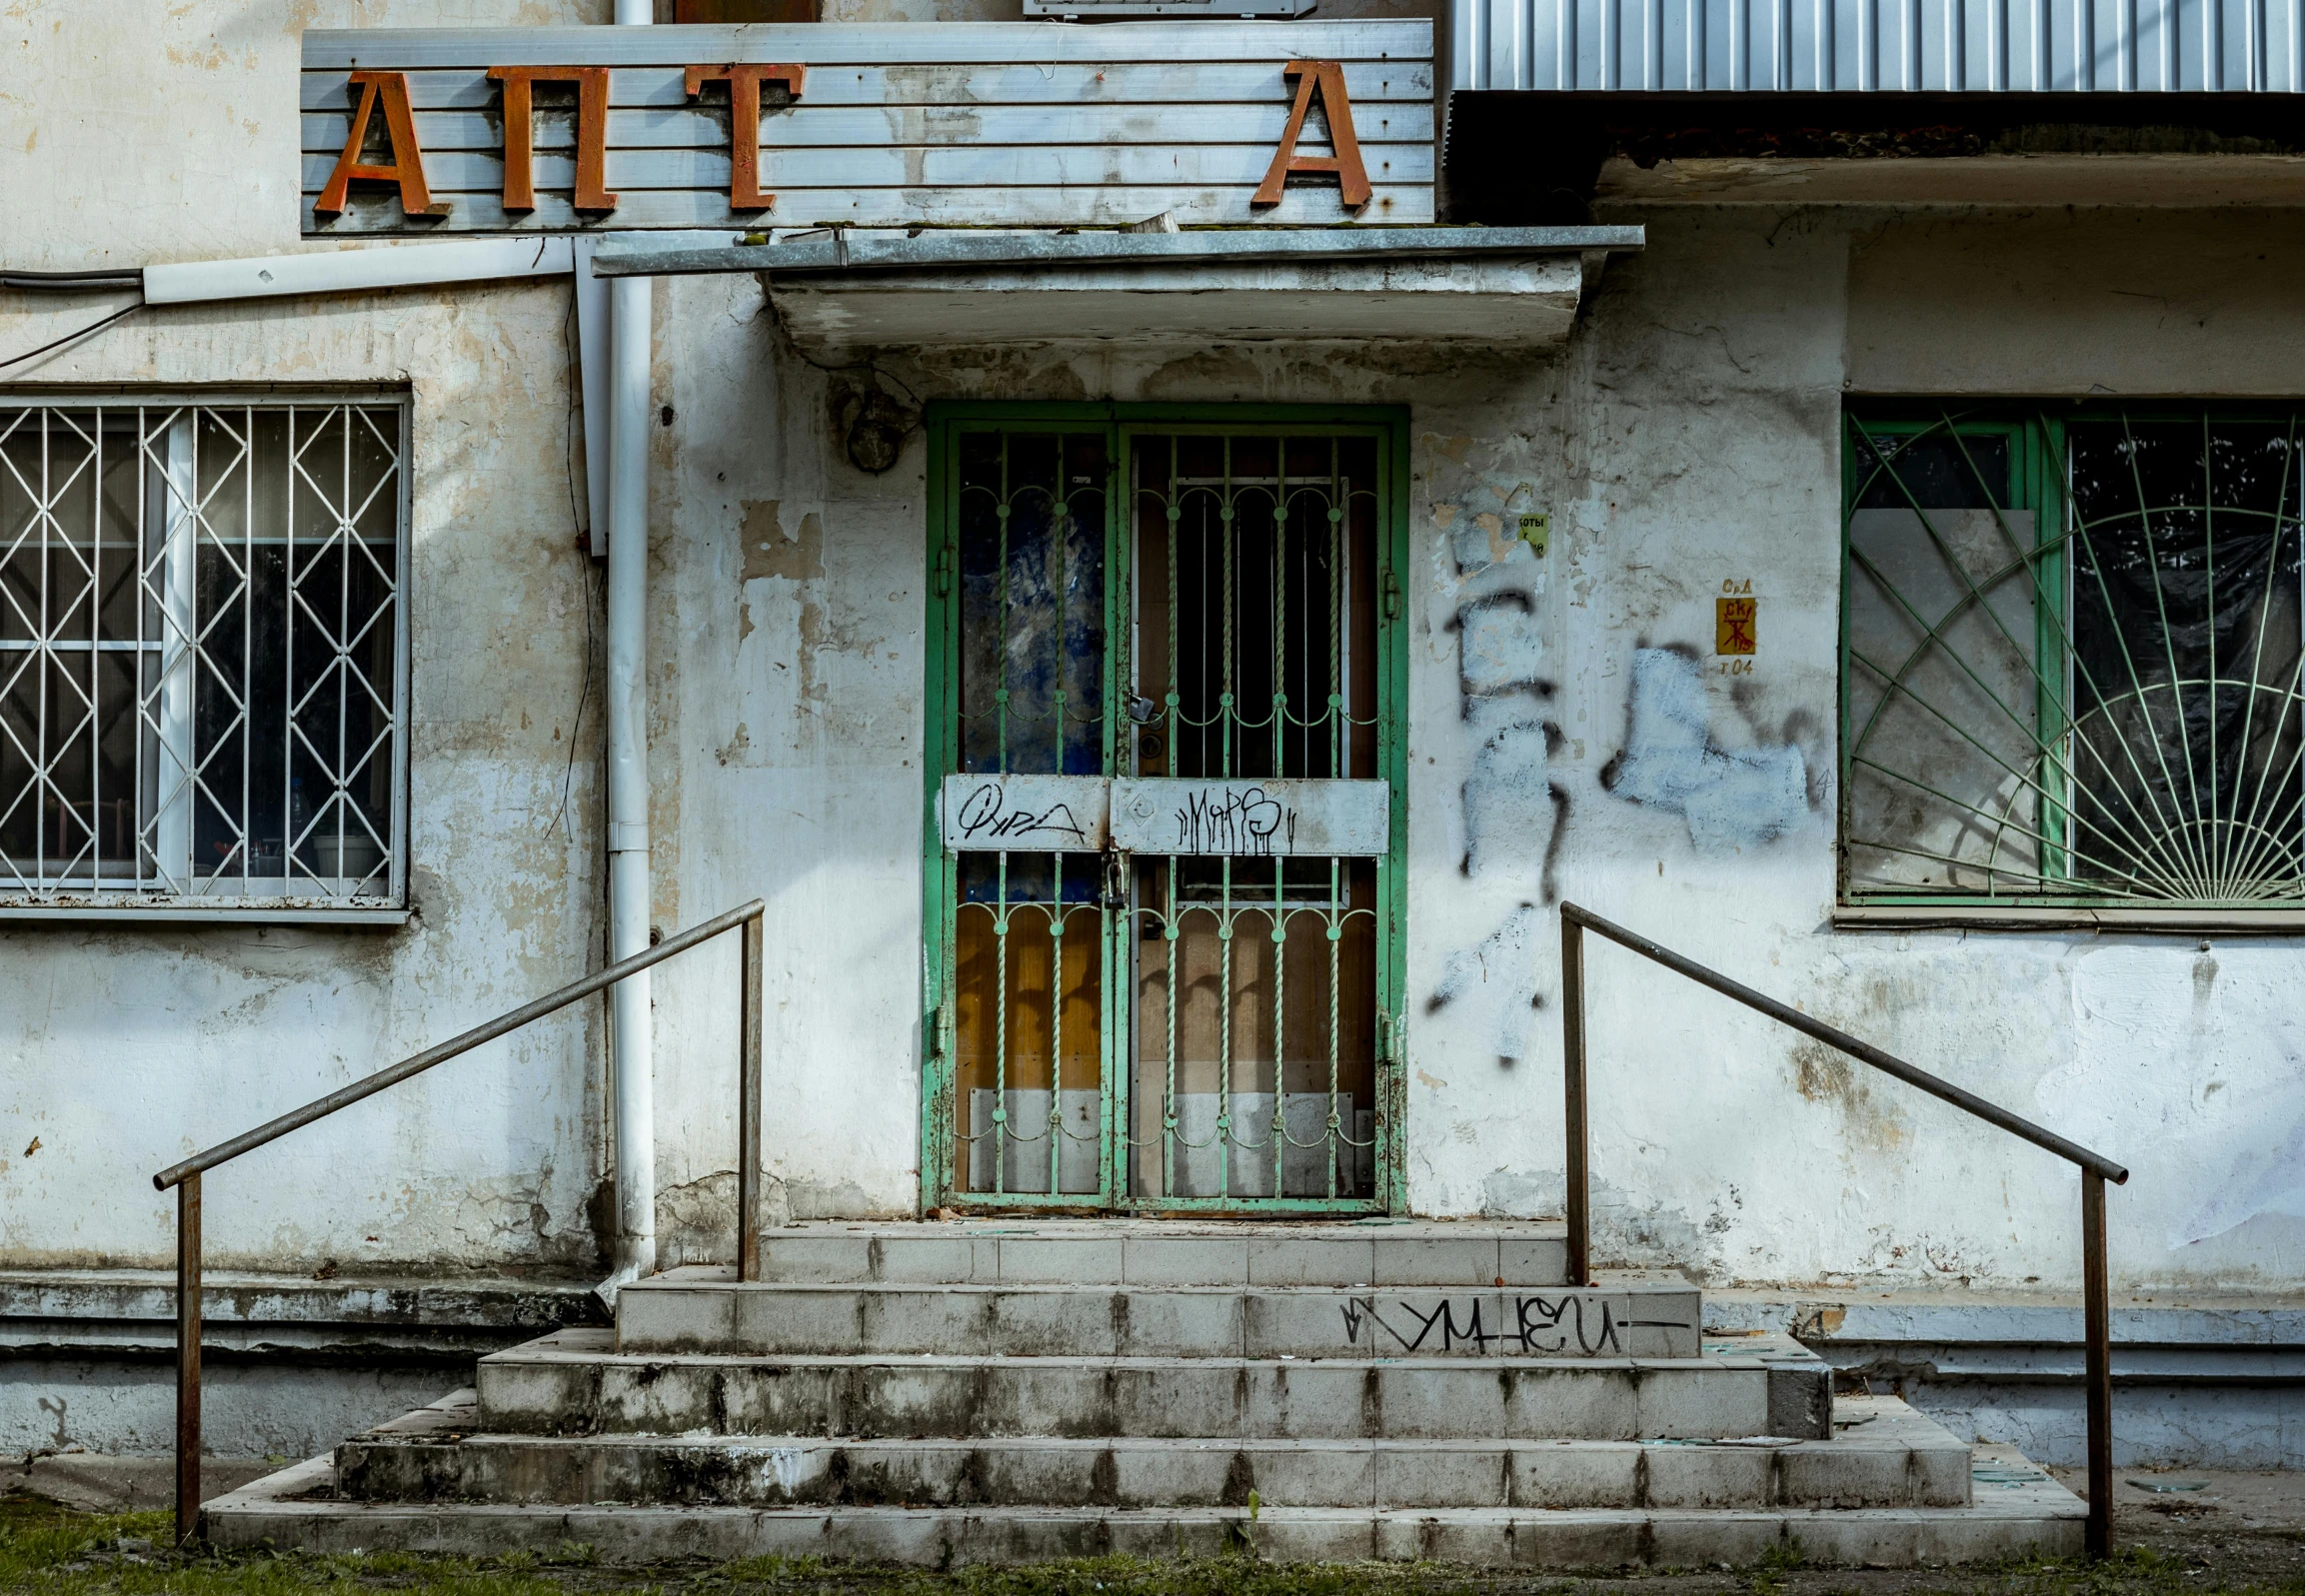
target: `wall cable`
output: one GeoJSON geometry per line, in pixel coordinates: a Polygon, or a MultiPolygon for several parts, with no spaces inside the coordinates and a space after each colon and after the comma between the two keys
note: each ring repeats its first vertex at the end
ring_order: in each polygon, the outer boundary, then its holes
{"type": "Polygon", "coordinates": [[[101,331],[141,308],[145,303],[140,294],[138,299],[95,322],[26,352],[0,360],[0,370],[30,361],[42,355],[101,331]]]}

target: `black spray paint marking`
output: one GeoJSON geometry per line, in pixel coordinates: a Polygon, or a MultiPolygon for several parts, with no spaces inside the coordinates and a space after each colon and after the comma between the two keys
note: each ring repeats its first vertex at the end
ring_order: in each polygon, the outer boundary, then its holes
{"type": "Polygon", "coordinates": [[[1090,835],[1074,817],[1068,805],[1060,801],[1039,812],[1023,808],[1004,808],[1004,793],[999,784],[989,783],[974,791],[961,805],[956,821],[964,839],[973,840],[983,837],[996,840],[1030,836],[1061,835],[1086,843],[1090,835]]]}
{"type": "Polygon", "coordinates": [[[1188,795],[1184,805],[1176,810],[1178,852],[1269,854],[1274,851],[1274,835],[1279,834],[1283,851],[1293,851],[1297,825],[1297,811],[1266,796],[1259,786],[1236,790],[1219,787],[1188,795]]]}
{"type": "Polygon", "coordinates": [[[1571,808],[1571,799],[1566,790],[1557,783],[1548,783],[1547,790],[1554,813],[1552,829],[1543,858],[1540,881],[1543,901],[1548,905],[1558,902],[1557,865],[1571,808]]]}
{"type": "Polygon", "coordinates": [[[1546,837],[1542,853],[1548,857],[1557,849],[1566,797],[1548,778],[1548,758],[1563,742],[1559,729],[1547,722],[1520,721],[1494,732],[1476,753],[1472,770],[1460,792],[1466,846],[1459,869],[1467,876],[1525,861],[1536,851],[1535,837],[1546,837]]]}
{"type": "Polygon", "coordinates": [[[1543,651],[1531,594],[1507,589],[1460,603],[1446,628],[1458,636],[1460,719],[1471,721],[1479,705],[1517,694],[1548,702],[1556,686],[1539,674],[1543,651]]]}
{"type": "MultiPolygon", "coordinates": [[[[1428,1314],[1405,1301],[1394,1304],[1400,1314],[1415,1324],[1413,1336],[1389,1323],[1377,1311],[1375,1298],[1349,1298],[1341,1305],[1347,1344],[1357,1346],[1362,1325],[1372,1325],[1405,1352],[1422,1350],[1438,1329],[1437,1351],[1450,1351],[1459,1343],[1477,1346],[1484,1353],[1492,1342],[1506,1340],[1506,1333],[1485,1331],[1481,1322],[1480,1300],[1470,1300],[1468,1317],[1459,1325],[1451,1300],[1443,1296],[1428,1314]]],[[[1381,1344],[1372,1331],[1369,1344],[1373,1347],[1381,1344]]]]}
{"type": "Polygon", "coordinates": [[[1534,903],[1524,901],[1476,947],[1451,954],[1424,1010],[1431,1014],[1457,1001],[1482,993],[1492,998],[1496,1017],[1494,1044],[1499,1062],[1509,1065],[1528,1055],[1532,1026],[1531,1014],[1541,1005],[1535,982],[1536,950],[1533,939],[1542,928],[1543,916],[1534,903]]]}
{"type": "Polygon", "coordinates": [[[1490,1330],[1483,1327],[1481,1298],[1467,1298],[1467,1312],[1459,1319],[1453,1298],[1443,1297],[1426,1312],[1404,1299],[1393,1304],[1404,1324],[1413,1324],[1413,1332],[1389,1322],[1378,1312],[1375,1297],[1346,1298],[1340,1308],[1347,1346],[1359,1348],[1363,1329],[1369,1330],[1367,1345],[1373,1350],[1384,1345],[1377,1331],[1402,1351],[1451,1351],[1460,1345],[1474,1347],[1484,1354],[1496,1349],[1510,1355],[1541,1356],[1567,1353],[1572,1345],[1580,1356],[1627,1355],[1619,1329],[1648,1328],[1695,1330],[1696,1326],[1687,1320],[1616,1319],[1608,1301],[1572,1295],[1555,1299],[1532,1294],[1512,1298],[1513,1322],[1509,1329],[1490,1330]]]}
{"type": "Polygon", "coordinates": [[[1637,648],[1628,689],[1626,743],[1600,774],[1603,788],[1619,798],[1682,814],[1699,853],[1720,854],[1774,840],[1794,827],[1807,813],[1809,791],[1805,759],[1799,746],[1727,750],[1712,741],[1702,670],[1691,651],[1675,648],[1637,648]]]}
{"type": "Polygon", "coordinates": [[[1623,1350],[1610,1307],[1605,1300],[1595,1303],[1600,1321],[1589,1336],[1585,1324],[1585,1299],[1574,1296],[1551,1302],[1539,1295],[1517,1298],[1518,1330],[1523,1348],[1533,1353],[1565,1351],[1571,1334],[1581,1355],[1621,1354],[1623,1350]],[[1567,1329],[1561,1328],[1564,1315],[1569,1321],[1567,1329]],[[1538,1344],[1549,1335],[1549,1344],[1538,1344]]]}
{"type": "MultiPolygon", "coordinates": [[[[1549,761],[1564,741],[1558,727],[1536,717],[1533,704],[1551,701],[1556,686],[1542,674],[1545,653],[1534,596],[1511,588],[1460,602],[1446,628],[1458,636],[1459,718],[1482,739],[1459,791],[1463,846],[1459,869],[1468,878],[1500,875],[1547,904],[1557,900],[1556,868],[1570,807],[1566,791],[1549,777],[1549,761]]],[[[1476,947],[1452,954],[1426,1006],[1429,1013],[1478,991],[1493,1006],[1495,1056],[1508,1067],[1530,1051],[1531,1012],[1542,1004],[1536,988],[1533,907],[1526,901],[1476,947]]]]}

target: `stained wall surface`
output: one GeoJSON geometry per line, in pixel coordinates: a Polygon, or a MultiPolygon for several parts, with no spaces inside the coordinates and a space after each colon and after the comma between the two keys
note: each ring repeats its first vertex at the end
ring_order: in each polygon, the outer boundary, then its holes
{"type": "MultiPolygon", "coordinates": [[[[1556,1213],[1561,1195],[1556,902],[1583,901],[2132,1163],[2138,1177],[2113,1199],[2114,1273],[2125,1285],[2279,1291],[2296,1279],[2305,1116],[2291,943],[2251,938],[1833,931],[1839,415],[1843,395],[2290,394],[2305,312],[2274,274],[2296,228],[2285,212],[1880,211],[1652,206],[1648,251],[1614,262],[1565,350],[1488,356],[1316,347],[886,354],[888,381],[923,397],[1406,405],[1412,444],[1407,1175],[1412,1206],[1439,1215],[1556,1213]],[[1749,676],[1712,672],[1713,598],[1749,581],[1760,639],[1749,676]],[[1553,516],[1544,560],[1494,534],[1525,508],[1553,516]]],[[[405,384],[414,404],[412,799],[418,914],[398,929],[21,925],[0,933],[0,1267],[166,1262],[173,1217],[149,1170],[598,964],[602,923],[598,573],[574,539],[567,287],[546,283],[236,307],[153,309],[33,367],[7,369],[5,385],[405,384]]],[[[912,1213],[918,1195],[925,446],[875,477],[844,459],[837,402],[874,374],[816,369],[785,343],[754,279],[669,281],[657,291],[650,718],[658,923],[669,930],[757,894],[769,899],[768,1158],[774,1211],[791,1217],[912,1213]]],[[[1869,1281],[2051,1291],[2076,1283],[2078,1202],[2064,1167],[1608,950],[1592,954],[1595,1186],[1604,1252],[1747,1282],[1869,1281]]],[[[295,249],[292,94],[298,27],[594,20],[599,6],[368,3],[80,7],[33,0],[0,39],[0,187],[13,197],[5,264],[60,270],[295,249]]],[[[598,1013],[585,1011],[478,1054],[211,1181],[210,1247],[246,1267],[593,1268],[605,1137],[598,1013]]],[[[727,1255],[734,1152],[734,949],[670,965],[656,983],[661,1208],[666,1260],[727,1255]]],[[[0,293],[0,358],[57,336],[119,301],[0,293]]]]}
{"type": "MultiPolygon", "coordinates": [[[[241,305],[150,308],[47,359],[0,369],[0,393],[123,387],[132,394],[209,388],[260,400],[268,387],[374,384],[411,399],[412,920],[405,928],[0,922],[0,1267],[162,1264],[174,1257],[174,1198],[152,1190],[153,1170],[562,983],[600,956],[599,682],[580,726],[588,616],[601,597],[571,522],[567,287],[539,284],[241,305]]],[[[58,272],[279,253],[295,245],[295,88],[303,26],[500,22],[509,8],[493,4],[41,4],[12,7],[0,29],[0,189],[10,204],[0,263],[58,272]]],[[[602,1142],[598,1017],[573,1010],[209,1178],[205,1234],[215,1266],[355,1269],[391,1259],[451,1270],[594,1265],[593,1201],[602,1142]]],[[[51,341],[127,303],[123,294],[0,293],[0,360],[51,341]]],[[[603,21],[606,4],[528,6],[535,22],[603,21]]]]}

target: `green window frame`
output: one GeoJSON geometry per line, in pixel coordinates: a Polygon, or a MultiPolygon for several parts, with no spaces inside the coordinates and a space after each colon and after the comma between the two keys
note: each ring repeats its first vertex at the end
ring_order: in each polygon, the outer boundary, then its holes
{"type": "Polygon", "coordinates": [[[1963,406],[1851,402],[1842,426],[1843,568],[1840,625],[1839,896],[1844,918],[1920,922],[2305,925],[2305,710],[2300,541],[2305,529],[2305,408],[2178,403],[1963,406]]]}
{"type": "MultiPolygon", "coordinates": [[[[1397,1212],[1405,1203],[1397,1042],[1405,980],[1406,699],[1407,413],[1402,407],[1082,404],[934,402],[928,409],[928,567],[922,855],[924,862],[923,1065],[921,1195],[924,1208],[1341,1214],[1397,1212]],[[961,463],[965,434],[1101,436],[1111,485],[1103,492],[1101,710],[1078,750],[1060,746],[1056,757],[1068,773],[1094,759],[1106,778],[1133,773],[1125,703],[1132,685],[1134,546],[1132,495],[1124,489],[1134,440],[1142,436],[1357,437],[1372,444],[1376,476],[1375,768],[1390,783],[1390,852],[1374,862],[1374,1141],[1365,1184],[1349,1195],[1337,1194],[1332,1163],[1328,1192],[1286,1193],[1277,1166],[1284,1147],[1266,1126],[1271,1192],[1213,1196],[1143,1192],[1130,1172],[1131,1147],[1159,1161],[1169,1149],[1148,1152],[1128,1100],[1137,1058],[1127,940],[1144,907],[1073,905],[1064,885],[1054,887],[1055,905],[1034,905],[1054,929],[1086,907],[1099,921],[1097,1023],[1100,1064],[1096,1190],[1060,1187],[1053,1143],[1046,1189],[990,1192],[966,1176],[955,1112],[959,1074],[955,908],[961,889],[960,856],[945,848],[937,807],[944,777],[963,769],[961,463]]],[[[1097,870],[1096,856],[1075,854],[1081,865],[1056,863],[1060,882],[1097,870]]],[[[1076,957],[1066,928],[1054,938],[1057,960],[1076,957]]],[[[1140,893],[1151,863],[1140,858],[1129,890],[1140,893]]],[[[1074,683],[1059,675],[1059,716],[1074,683]]],[[[1327,1135],[1337,1130],[1332,1099],[1327,1135]]],[[[1276,1080],[1272,1114],[1283,1097],[1276,1080]]]]}

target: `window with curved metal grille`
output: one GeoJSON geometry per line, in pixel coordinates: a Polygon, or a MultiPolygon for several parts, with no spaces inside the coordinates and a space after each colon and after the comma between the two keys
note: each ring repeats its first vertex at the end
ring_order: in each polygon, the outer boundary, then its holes
{"type": "Polygon", "coordinates": [[[2069,407],[2056,413],[1853,411],[1846,424],[1842,835],[1844,897],[1853,902],[2225,908],[2296,906],[2305,896],[2305,716],[2300,505],[2305,416],[2219,409],[2069,407]]]}
{"type": "Polygon", "coordinates": [[[16,401],[0,395],[0,909],[392,910],[404,901],[405,415],[399,402],[16,401]]]}

